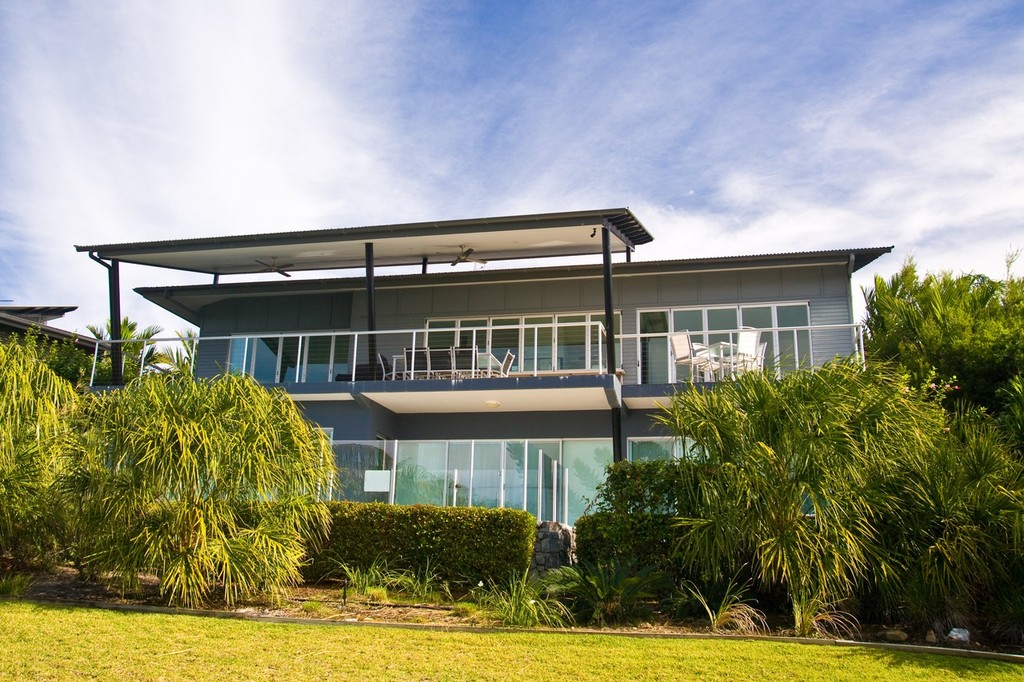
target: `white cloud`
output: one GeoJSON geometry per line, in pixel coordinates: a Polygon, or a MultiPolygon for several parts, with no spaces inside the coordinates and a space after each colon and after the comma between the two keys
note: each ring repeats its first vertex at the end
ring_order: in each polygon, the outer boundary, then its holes
{"type": "MultiPolygon", "coordinates": [[[[924,268],[971,269],[1001,276],[1004,253],[1024,242],[1024,97],[1018,82],[1024,67],[1024,22],[1011,3],[700,3],[624,7],[547,4],[488,17],[494,6],[243,2],[226,3],[6,5],[0,11],[0,239],[0,297],[35,303],[77,303],[83,308],[69,323],[80,328],[107,317],[105,272],[70,245],[630,205],[658,239],[637,258],[707,256],[896,244],[897,252],[871,267],[891,273],[910,252],[924,268]]],[[[182,323],[129,292],[133,286],[196,281],[188,275],[125,265],[122,289],[127,314],[172,329],[182,323]]]]}

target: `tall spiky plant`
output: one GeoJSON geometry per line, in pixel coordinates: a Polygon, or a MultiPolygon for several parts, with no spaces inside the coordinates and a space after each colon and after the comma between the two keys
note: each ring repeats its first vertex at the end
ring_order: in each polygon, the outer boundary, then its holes
{"type": "Polygon", "coordinates": [[[10,552],[19,560],[28,561],[39,559],[48,548],[49,536],[45,529],[50,487],[61,466],[69,435],[68,423],[76,407],[78,395],[71,384],[55,374],[38,354],[32,337],[24,341],[12,338],[0,344],[0,554],[10,552]]]}
{"type": "Polygon", "coordinates": [[[816,372],[795,372],[778,381],[760,373],[748,373],[709,392],[685,391],[678,393],[656,421],[696,445],[699,499],[696,513],[680,520],[680,554],[687,565],[717,579],[749,560],[754,575],[764,588],[784,588],[792,599],[795,619],[801,615],[801,606],[811,600],[832,604],[852,593],[856,582],[874,568],[887,566],[872,520],[878,506],[887,504],[878,487],[890,461],[933,446],[942,426],[942,410],[907,391],[901,378],[878,366],[863,372],[858,365],[835,362],[816,372]]]}
{"type": "Polygon", "coordinates": [[[993,420],[980,411],[962,410],[954,414],[937,447],[923,456],[909,456],[893,462],[894,470],[885,485],[891,498],[898,501],[878,515],[877,524],[888,553],[901,559],[900,570],[877,580],[882,597],[901,617],[923,627],[938,622],[944,627],[967,624],[977,603],[1008,584],[1016,584],[1021,578],[1020,556],[1024,534],[1024,465],[1013,455],[993,420]]]}
{"type": "Polygon", "coordinates": [[[316,540],[325,530],[329,518],[320,496],[333,473],[332,453],[325,435],[306,422],[290,398],[280,390],[267,390],[248,377],[229,375],[209,380],[195,380],[186,376],[146,375],[122,389],[99,396],[89,407],[90,428],[66,489],[81,496],[89,523],[92,567],[117,574],[126,588],[136,588],[140,572],[153,571],[160,577],[160,590],[173,605],[196,606],[208,600],[216,589],[228,604],[297,581],[307,542],[316,540]]]}

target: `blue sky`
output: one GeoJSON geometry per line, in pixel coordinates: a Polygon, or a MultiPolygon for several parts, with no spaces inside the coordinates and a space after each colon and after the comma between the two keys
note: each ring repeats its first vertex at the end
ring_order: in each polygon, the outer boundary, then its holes
{"type": "MultiPolygon", "coordinates": [[[[0,297],[21,304],[78,304],[64,326],[80,329],[106,319],[106,273],[72,245],[595,208],[629,205],[656,238],[636,259],[679,258],[894,244],[897,250],[857,276],[857,286],[896,270],[908,255],[923,267],[1005,276],[1005,254],[1024,245],[1024,4],[1018,1],[910,2],[418,2],[26,2],[0,3],[0,297]]],[[[197,281],[182,273],[124,266],[123,309],[142,322],[180,329],[183,323],[130,292],[132,287],[197,281]]]]}

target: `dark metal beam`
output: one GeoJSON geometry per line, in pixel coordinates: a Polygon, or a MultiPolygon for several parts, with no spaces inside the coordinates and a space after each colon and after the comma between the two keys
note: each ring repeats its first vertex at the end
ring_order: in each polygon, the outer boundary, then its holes
{"type": "Polygon", "coordinates": [[[116,386],[124,384],[123,375],[123,349],[121,343],[121,319],[119,273],[119,260],[111,259],[109,263],[97,256],[95,252],[90,252],[89,257],[106,268],[108,272],[108,295],[110,311],[110,321],[109,325],[111,365],[111,384],[116,386]]]}
{"type": "MultiPolygon", "coordinates": [[[[618,368],[615,347],[616,335],[615,337],[614,310],[612,295],[612,275],[611,242],[612,226],[605,220],[602,235],[603,273],[605,312],[607,372],[615,375],[618,368]]],[[[623,460],[621,412],[620,408],[612,408],[612,423],[613,461],[618,462],[623,460]]]]}
{"type": "Polygon", "coordinates": [[[607,372],[614,373],[617,367],[615,348],[614,323],[614,312],[612,296],[612,265],[610,243],[610,229],[602,229],[603,274],[605,319],[606,334],[605,339],[606,344],[607,372]]]}
{"type": "MultiPolygon", "coordinates": [[[[376,331],[376,321],[374,279],[374,247],[373,242],[366,242],[365,247],[365,268],[367,303],[367,330],[371,332],[376,331]]],[[[368,361],[372,367],[376,367],[377,359],[377,340],[375,334],[370,334],[368,341],[368,361]]]]}
{"type": "Polygon", "coordinates": [[[425,274],[427,273],[428,261],[428,257],[424,256],[422,259],[422,265],[421,274],[425,274]]]}

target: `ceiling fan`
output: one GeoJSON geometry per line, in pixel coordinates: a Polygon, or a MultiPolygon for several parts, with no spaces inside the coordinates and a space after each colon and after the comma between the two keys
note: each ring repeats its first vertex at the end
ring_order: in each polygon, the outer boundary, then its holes
{"type": "Polygon", "coordinates": [[[462,252],[451,262],[451,266],[454,266],[460,263],[471,262],[481,264],[485,264],[488,262],[483,259],[473,257],[474,249],[460,245],[459,248],[462,252]]]}
{"type": "Polygon", "coordinates": [[[272,257],[270,264],[258,259],[253,259],[259,264],[263,265],[266,269],[261,272],[275,272],[285,277],[291,277],[291,274],[285,271],[285,268],[290,268],[294,264],[288,264],[276,265],[276,257],[272,257]]]}

